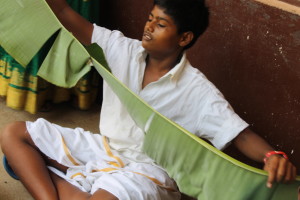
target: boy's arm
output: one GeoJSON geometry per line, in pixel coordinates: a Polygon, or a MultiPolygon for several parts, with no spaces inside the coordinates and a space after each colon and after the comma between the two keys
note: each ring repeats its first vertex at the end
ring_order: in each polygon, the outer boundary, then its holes
{"type": "MultiPolygon", "coordinates": [[[[256,134],[248,128],[243,131],[234,139],[234,143],[239,150],[247,156],[252,159],[259,162],[263,162],[265,157],[266,153],[274,150],[265,140],[256,134]]],[[[272,183],[275,181],[280,182],[289,182],[295,180],[296,176],[296,167],[287,159],[281,156],[277,155],[271,155],[266,161],[264,166],[264,170],[266,170],[269,175],[267,183],[267,187],[272,187],[272,183]]]]}
{"type": "Polygon", "coordinates": [[[81,16],[71,8],[65,0],[46,0],[46,1],[62,24],[78,39],[82,44],[87,45],[91,44],[91,40],[93,29],[93,24],[91,23],[81,16]]]}

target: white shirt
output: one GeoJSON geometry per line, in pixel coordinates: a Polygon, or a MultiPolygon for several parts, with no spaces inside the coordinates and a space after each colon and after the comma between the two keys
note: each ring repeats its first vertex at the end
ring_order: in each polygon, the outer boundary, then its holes
{"type": "MultiPolygon", "coordinates": [[[[111,31],[95,25],[92,37],[92,43],[96,43],[103,48],[108,63],[114,75],[123,83],[155,109],[162,114],[191,132],[202,138],[209,140],[216,148],[222,149],[243,130],[249,125],[236,114],[220,92],[199,70],[191,66],[184,54],[180,62],[171,70],[157,81],[151,83],[142,89],[142,83],[146,64],[145,61],[147,54],[142,46],[140,41],[128,38],[118,31],[111,31]]],[[[104,83],[103,90],[103,101],[100,119],[100,132],[109,138],[110,146],[125,156],[136,161],[143,161],[147,162],[147,159],[141,152],[142,145],[144,137],[144,132],[137,126],[119,100],[106,83],[104,83]]]]}

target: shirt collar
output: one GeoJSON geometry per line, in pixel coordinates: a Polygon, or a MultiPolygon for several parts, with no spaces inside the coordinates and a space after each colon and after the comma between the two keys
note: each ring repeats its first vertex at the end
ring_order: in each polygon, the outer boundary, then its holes
{"type": "Polygon", "coordinates": [[[184,70],[185,67],[187,62],[186,53],[184,52],[179,63],[174,66],[165,76],[169,76],[172,78],[169,78],[173,81],[177,82],[181,75],[183,70],[184,70]]]}

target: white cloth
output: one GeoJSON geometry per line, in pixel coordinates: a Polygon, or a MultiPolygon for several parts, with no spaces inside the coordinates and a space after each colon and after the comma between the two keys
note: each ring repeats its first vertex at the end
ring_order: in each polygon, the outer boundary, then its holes
{"type": "Polygon", "coordinates": [[[35,144],[44,154],[69,168],[65,174],[52,167],[49,167],[50,170],[84,191],[92,194],[99,189],[103,189],[111,193],[120,200],[173,200],[180,199],[180,194],[174,181],[169,178],[165,171],[153,165],[144,163],[128,162],[115,151],[111,150],[107,144],[106,138],[98,134],[94,134],[79,128],[73,129],[69,128],[65,128],[42,119],[39,119],[34,122],[26,122],[26,127],[35,144]]]}
{"type": "MultiPolygon", "coordinates": [[[[180,125],[192,133],[208,140],[218,149],[222,149],[244,129],[249,125],[236,114],[220,92],[200,71],[192,67],[184,54],[179,64],[157,81],[151,83],[142,89],[142,83],[146,62],[145,64],[146,53],[142,46],[140,41],[124,37],[122,33],[118,31],[113,31],[94,25],[94,29],[92,37],[92,43],[96,43],[103,48],[106,57],[113,74],[122,82],[159,112],[180,125]]],[[[104,83],[103,103],[100,120],[100,132],[109,138],[111,147],[122,152],[124,156],[129,157],[133,160],[141,162],[147,162],[148,158],[140,153],[143,141],[144,135],[143,131],[137,127],[119,100],[109,87],[104,83]]]]}

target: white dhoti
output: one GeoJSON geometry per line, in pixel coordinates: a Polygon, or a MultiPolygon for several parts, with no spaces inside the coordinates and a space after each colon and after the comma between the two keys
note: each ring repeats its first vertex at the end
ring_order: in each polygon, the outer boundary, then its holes
{"type": "Polygon", "coordinates": [[[107,141],[106,137],[86,131],[81,128],[65,128],[42,119],[32,122],[26,122],[27,129],[36,146],[47,156],[63,165],[68,167],[66,174],[54,168],[49,166],[49,169],[72,184],[84,191],[92,194],[99,189],[103,189],[111,193],[121,200],[172,200],[180,199],[180,194],[174,181],[170,178],[166,172],[157,166],[150,164],[133,162],[119,155],[117,151],[111,150],[107,141]]]}

